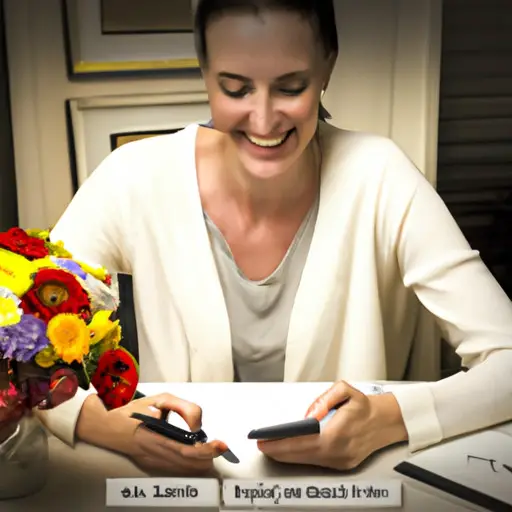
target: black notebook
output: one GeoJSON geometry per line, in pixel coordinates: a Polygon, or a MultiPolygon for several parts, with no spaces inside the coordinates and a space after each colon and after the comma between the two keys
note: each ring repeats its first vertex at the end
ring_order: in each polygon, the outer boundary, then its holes
{"type": "Polygon", "coordinates": [[[424,450],[397,465],[395,471],[494,512],[512,512],[512,436],[497,430],[485,431],[454,439],[424,450]]]}

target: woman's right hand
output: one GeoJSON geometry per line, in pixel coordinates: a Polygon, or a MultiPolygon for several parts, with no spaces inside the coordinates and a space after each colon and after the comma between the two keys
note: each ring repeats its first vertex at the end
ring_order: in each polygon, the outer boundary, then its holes
{"type": "Polygon", "coordinates": [[[182,444],[145,429],[138,420],[131,418],[132,413],[137,412],[159,418],[162,410],[166,409],[179,414],[187,423],[191,431],[200,430],[202,413],[201,408],[195,404],[165,393],[132,401],[125,406],[107,412],[97,395],[90,395],[84,403],[78,421],[76,430],[78,439],[128,456],[142,469],[149,473],[156,472],[174,476],[203,476],[213,470],[213,459],[221,455],[229,448],[225,443],[217,440],[192,446],[182,444]]]}

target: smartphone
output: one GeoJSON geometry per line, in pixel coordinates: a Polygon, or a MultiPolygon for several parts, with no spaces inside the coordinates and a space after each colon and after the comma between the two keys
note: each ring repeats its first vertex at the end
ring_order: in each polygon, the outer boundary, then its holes
{"type": "Polygon", "coordinates": [[[252,430],[248,435],[248,439],[261,440],[274,440],[297,437],[299,436],[319,434],[323,425],[332,417],[339,407],[339,406],[334,409],[330,410],[326,416],[319,421],[315,418],[308,418],[297,421],[284,423],[252,430]]]}
{"type": "Polygon", "coordinates": [[[192,445],[199,443],[206,443],[208,439],[204,431],[200,430],[196,432],[190,432],[173,425],[163,419],[159,419],[135,412],[131,416],[132,418],[140,420],[145,428],[170,439],[174,440],[183,444],[192,445]]]}
{"type": "MultiPolygon", "coordinates": [[[[195,432],[190,432],[168,423],[163,417],[159,419],[135,412],[131,416],[132,418],[140,420],[145,428],[165,437],[187,445],[194,445],[198,443],[204,443],[208,442],[208,438],[206,434],[202,429],[195,432]]],[[[240,461],[236,455],[229,449],[220,455],[229,462],[237,465],[240,461]]]]}
{"type": "MultiPolygon", "coordinates": [[[[309,418],[293,422],[285,423],[253,430],[248,433],[248,438],[258,440],[273,440],[296,437],[306,435],[320,434],[322,428],[345,402],[344,401],[334,406],[319,422],[316,418],[309,418]]],[[[372,385],[359,386],[360,390],[364,392],[368,395],[382,394],[384,391],[382,386],[377,384],[370,384],[372,385]]]]}

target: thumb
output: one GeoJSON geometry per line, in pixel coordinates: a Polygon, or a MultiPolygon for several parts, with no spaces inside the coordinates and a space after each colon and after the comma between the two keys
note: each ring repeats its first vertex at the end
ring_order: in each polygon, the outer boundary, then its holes
{"type": "Polygon", "coordinates": [[[358,391],[344,381],[337,382],[330,388],[316,399],[309,407],[306,413],[306,418],[310,418],[313,417],[320,420],[326,416],[330,410],[338,408],[352,398],[358,391]]]}
{"type": "Polygon", "coordinates": [[[175,412],[183,418],[192,432],[201,429],[202,423],[202,411],[199,406],[191,402],[179,398],[173,395],[166,393],[154,396],[142,399],[142,400],[147,401],[148,406],[157,410],[151,415],[154,416],[166,418],[171,411],[175,412]]]}

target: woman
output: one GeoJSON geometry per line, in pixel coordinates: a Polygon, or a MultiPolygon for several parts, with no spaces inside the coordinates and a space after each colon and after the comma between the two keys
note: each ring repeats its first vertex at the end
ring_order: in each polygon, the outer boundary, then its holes
{"type": "MultiPolygon", "coordinates": [[[[144,381],[332,381],[337,383],[311,406],[309,413],[321,418],[334,403],[345,402],[320,436],[260,443],[260,450],[276,460],[345,469],[354,467],[379,448],[408,439],[412,451],[452,436],[512,419],[512,308],[507,297],[471,248],[433,189],[393,142],[382,137],[339,130],[318,119],[324,115],[320,100],[334,66],[338,49],[333,5],[330,1],[254,0],[200,0],[196,15],[197,49],[211,105],[213,128],[190,126],[176,134],[132,143],[113,152],[82,186],[52,233],[80,257],[133,275],[140,337],[141,376],[144,381]],[[404,386],[392,394],[367,397],[344,381],[423,379],[436,369],[438,346],[434,320],[470,370],[443,381],[404,386]]],[[[74,437],[127,455],[143,467],[162,469],[173,474],[198,474],[211,468],[213,459],[228,447],[221,441],[185,448],[138,428],[130,413],[167,407],[180,413],[193,429],[200,425],[200,407],[171,396],[149,397],[108,413],[94,395],[76,398],[43,418],[56,435],[72,444],[74,437]]]]}

